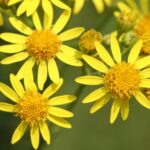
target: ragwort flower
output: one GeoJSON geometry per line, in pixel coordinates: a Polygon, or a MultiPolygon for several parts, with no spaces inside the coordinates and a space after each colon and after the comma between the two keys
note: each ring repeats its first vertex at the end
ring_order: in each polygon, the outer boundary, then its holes
{"type": "MultiPolygon", "coordinates": [[[[105,6],[110,6],[112,2],[112,0],[92,0],[93,3],[98,13],[100,13],[104,11],[104,6],[107,5],[105,6]]],[[[85,1],[86,0],[73,0],[75,1],[74,4],[73,12],[74,14],[78,14],[80,12],[84,5],[85,1]]]]}
{"type": "Polygon", "coordinates": [[[46,13],[52,17],[53,17],[53,9],[52,4],[53,4],[58,7],[62,9],[69,10],[70,12],[70,10],[69,6],[68,6],[60,0],[9,0],[8,5],[9,6],[19,3],[20,3],[18,8],[17,9],[17,16],[19,16],[25,12],[26,12],[26,15],[29,16],[33,14],[38,8],[40,6],[40,2],[41,4],[43,9],[45,13],[46,13]]]}
{"type": "Polygon", "coordinates": [[[149,1],[147,0],[139,0],[140,4],[141,5],[137,5],[136,1],[134,0],[126,0],[127,4],[122,2],[118,2],[118,6],[120,10],[120,12],[115,12],[116,17],[117,17],[123,14],[127,14],[129,16],[135,16],[134,19],[135,23],[134,24],[133,30],[139,38],[143,40],[143,45],[141,50],[146,54],[150,54],[150,14],[149,1]]]}
{"type": "Polygon", "coordinates": [[[13,89],[12,89],[3,83],[0,83],[0,89],[3,94],[11,100],[11,101],[16,104],[11,104],[4,102],[0,102],[0,110],[5,112],[14,113],[15,117],[19,117],[21,121],[17,128],[15,130],[12,137],[11,142],[13,144],[20,140],[23,136],[28,127],[30,128],[30,132],[31,142],[33,146],[34,149],[37,149],[39,145],[40,139],[40,133],[48,145],[51,141],[50,132],[47,124],[47,120],[61,127],[66,128],[70,128],[72,127],[70,123],[65,119],[63,118],[68,118],[73,117],[73,113],[67,110],[58,107],[58,106],[66,104],[73,102],[76,98],[75,96],[71,95],[65,95],[53,97],[51,96],[58,91],[61,86],[64,80],[60,79],[58,84],[53,83],[46,88],[41,94],[38,90],[38,89],[33,81],[33,77],[27,72],[26,71],[26,76],[24,79],[24,88],[21,83],[15,75],[11,74],[10,76],[10,80],[13,87],[13,89]]]}
{"type": "Polygon", "coordinates": [[[10,18],[9,20],[13,27],[17,30],[22,33],[22,35],[17,33],[3,33],[0,35],[1,39],[2,39],[11,43],[13,44],[11,44],[5,45],[0,47],[0,52],[9,53],[17,53],[13,55],[8,57],[1,60],[1,64],[9,64],[17,62],[24,60],[28,58],[21,68],[20,69],[17,75],[18,78],[21,79],[24,77],[24,73],[26,69],[30,66],[31,70],[35,63],[38,65],[38,84],[40,89],[42,90],[45,82],[47,78],[48,73],[50,78],[53,82],[57,83],[59,79],[59,73],[58,68],[56,62],[56,57],[63,62],[70,65],[75,66],[82,66],[82,62],[78,59],[81,57],[81,53],[74,49],[64,44],[65,41],[71,40],[79,36],[84,30],[84,28],[78,27],[70,29],[61,33],[60,33],[67,23],[69,19],[70,15],[70,11],[64,11],[53,26],[52,25],[50,16],[49,16],[45,14],[44,22],[44,26],[42,27],[39,17],[37,13],[34,13],[33,18],[33,22],[35,26],[35,30],[33,30],[21,21],[15,18],[10,18]]]}
{"type": "Polygon", "coordinates": [[[142,88],[146,88],[150,87],[150,75],[147,71],[147,66],[149,66],[150,64],[150,56],[142,57],[143,58],[138,58],[138,56],[140,52],[142,44],[142,41],[140,40],[134,45],[130,52],[128,56],[128,60],[127,62],[121,59],[121,54],[118,42],[115,36],[113,34],[111,37],[111,50],[113,57],[113,59],[107,51],[100,43],[96,41],[95,43],[96,49],[99,55],[99,56],[103,62],[100,61],[92,57],[87,55],[83,55],[83,59],[93,68],[101,73],[101,76],[83,76],[76,78],[76,82],[87,85],[99,85],[103,86],[99,88],[91,93],[83,99],[83,103],[88,103],[95,102],[90,111],[92,113],[96,112],[98,110],[104,106],[111,98],[113,99],[113,103],[111,109],[110,119],[110,123],[113,123],[117,117],[119,113],[119,111],[121,111],[121,115],[123,120],[126,120],[128,116],[129,112],[129,103],[133,95],[139,103],[143,106],[149,109],[150,109],[150,101],[146,98],[142,92],[142,88]]]}

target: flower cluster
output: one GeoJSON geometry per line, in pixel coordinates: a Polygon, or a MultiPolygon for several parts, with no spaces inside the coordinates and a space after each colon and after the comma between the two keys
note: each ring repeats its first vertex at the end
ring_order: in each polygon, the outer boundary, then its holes
{"type": "MultiPolygon", "coordinates": [[[[102,34],[100,30],[93,27],[85,32],[85,27],[70,27],[70,22],[84,10],[88,2],[84,0],[70,0],[66,1],[60,0],[0,0],[0,26],[5,27],[5,19],[11,27],[11,31],[6,25],[4,32],[0,33],[1,44],[0,49],[1,56],[0,65],[5,66],[7,70],[11,65],[16,64],[21,68],[16,67],[16,72],[10,74],[10,82],[13,88],[0,81],[0,92],[9,99],[11,103],[0,101],[0,111],[13,113],[15,117],[19,118],[20,122],[13,134],[11,142],[13,144],[20,140],[24,135],[28,127],[30,128],[30,136],[32,145],[34,149],[38,149],[40,142],[40,134],[47,144],[51,144],[51,135],[49,129],[49,122],[53,123],[58,126],[65,128],[72,128],[71,123],[67,119],[74,116],[73,111],[68,105],[75,106],[74,101],[79,98],[79,93],[74,94],[56,95],[58,90],[62,87],[63,81],[70,86],[70,81],[64,79],[65,70],[64,72],[62,65],[66,66],[77,67],[83,70],[82,74],[74,78],[80,89],[80,84],[93,86],[97,86],[98,88],[83,98],[83,103],[94,103],[90,110],[92,114],[99,110],[110,101],[112,102],[110,114],[110,124],[114,123],[120,111],[123,120],[127,120],[129,113],[129,104],[131,100],[135,100],[145,108],[150,109],[150,20],[149,0],[139,0],[140,6],[133,0],[122,0],[118,1],[106,0],[91,0],[99,15],[104,14],[110,9],[114,11],[117,27],[107,34],[102,34]],[[68,107],[62,108],[58,107],[67,104],[68,107]],[[73,43],[69,42],[72,40],[76,41],[73,43]]],[[[89,1],[89,5],[91,5],[91,1],[89,1]]]]}

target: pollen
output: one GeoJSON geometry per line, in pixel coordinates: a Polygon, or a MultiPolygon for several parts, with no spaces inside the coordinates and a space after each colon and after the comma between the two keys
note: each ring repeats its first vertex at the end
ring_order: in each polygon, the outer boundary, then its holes
{"type": "Polygon", "coordinates": [[[134,66],[124,62],[117,64],[109,70],[107,74],[104,77],[104,84],[107,89],[109,89],[111,94],[115,97],[121,99],[129,99],[132,95],[135,90],[139,89],[139,85],[141,80],[140,79],[140,75],[139,70],[136,70],[134,66]]]}
{"type": "Polygon", "coordinates": [[[27,91],[29,92],[26,92],[22,98],[21,97],[17,104],[17,109],[16,109],[17,111],[16,116],[20,117],[20,118],[31,126],[35,125],[40,121],[45,120],[48,113],[48,100],[43,98],[41,94],[36,92],[31,91],[27,91]]]}
{"type": "Polygon", "coordinates": [[[101,39],[101,34],[95,30],[93,29],[91,29],[89,30],[83,34],[80,38],[80,43],[79,43],[82,50],[90,51],[95,50],[94,40],[95,41],[100,41],[101,43],[102,37],[101,39]]]}
{"type": "Polygon", "coordinates": [[[35,58],[37,62],[39,62],[43,60],[47,60],[55,57],[56,55],[60,50],[61,41],[58,39],[57,35],[56,35],[52,32],[49,30],[42,30],[40,31],[34,31],[29,37],[28,35],[27,42],[27,50],[29,54],[35,58]]]}

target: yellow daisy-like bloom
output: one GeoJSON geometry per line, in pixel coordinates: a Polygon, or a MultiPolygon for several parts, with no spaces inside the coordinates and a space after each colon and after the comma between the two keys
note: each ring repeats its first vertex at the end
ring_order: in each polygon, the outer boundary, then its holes
{"type": "Polygon", "coordinates": [[[127,4],[126,4],[122,2],[118,2],[118,6],[121,12],[115,12],[115,16],[117,17],[121,15],[122,14],[128,14],[128,16],[135,16],[134,19],[135,19],[134,32],[136,33],[139,38],[143,40],[143,44],[142,51],[143,52],[146,54],[150,54],[150,16],[149,1],[147,0],[139,0],[140,4],[140,6],[138,6],[135,0],[126,0],[127,4]]]}
{"type": "Polygon", "coordinates": [[[150,109],[150,102],[144,95],[141,91],[141,88],[149,88],[150,86],[150,74],[146,72],[148,71],[146,67],[150,65],[150,56],[142,57],[143,58],[138,58],[142,45],[142,41],[140,40],[134,45],[129,54],[127,62],[121,59],[121,54],[119,45],[117,40],[115,36],[113,34],[111,37],[111,50],[113,57],[113,59],[104,47],[97,40],[95,43],[96,49],[99,55],[99,56],[103,62],[99,61],[99,60],[87,55],[83,55],[83,59],[93,68],[101,73],[101,77],[99,76],[82,76],[75,79],[75,81],[82,84],[91,85],[99,85],[103,86],[99,88],[91,93],[86,97],[84,98],[83,103],[88,103],[95,102],[90,111],[92,113],[96,112],[98,110],[104,106],[111,98],[113,99],[113,103],[111,109],[110,119],[110,123],[113,123],[116,119],[119,113],[119,111],[121,111],[121,115],[123,120],[126,120],[128,116],[129,112],[129,102],[132,96],[134,96],[139,103],[143,106],[149,109],[150,109]]]}
{"type": "Polygon", "coordinates": [[[28,126],[29,128],[30,126],[30,132],[31,142],[33,146],[34,149],[37,149],[39,145],[40,137],[40,133],[48,145],[51,141],[49,127],[48,129],[47,121],[49,121],[61,127],[66,128],[70,128],[72,127],[70,123],[65,119],[63,118],[69,118],[73,117],[73,113],[67,110],[58,107],[58,106],[66,104],[73,102],[76,98],[75,96],[71,95],[64,95],[60,96],[52,97],[51,96],[58,91],[61,86],[64,80],[60,79],[58,84],[53,83],[46,88],[42,93],[39,92],[30,74],[26,72],[26,76],[24,79],[24,88],[18,78],[15,75],[11,74],[10,76],[10,80],[13,87],[13,89],[2,83],[0,83],[0,89],[3,94],[11,100],[11,101],[16,104],[11,104],[3,102],[0,102],[0,110],[5,112],[14,113],[17,118],[18,116],[21,120],[20,124],[18,126],[15,130],[12,137],[11,142],[13,144],[20,140],[23,136],[28,126]]]}
{"type": "Polygon", "coordinates": [[[101,34],[95,30],[93,29],[91,29],[87,31],[80,37],[80,41],[79,44],[82,50],[84,50],[88,52],[95,50],[94,40],[95,41],[96,40],[101,42],[102,40],[101,34]]]}
{"type": "Polygon", "coordinates": [[[17,16],[19,16],[25,12],[26,12],[26,15],[29,16],[33,14],[38,8],[40,6],[40,2],[41,4],[43,9],[45,13],[46,13],[52,17],[53,17],[53,9],[52,4],[53,4],[58,7],[62,9],[69,10],[70,12],[70,10],[69,6],[68,6],[60,0],[9,0],[8,5],[9,6],[19,3],[20,3],[20,4],[17,10],[17,16]]]}
{"type": "Polygon", "coordinates": [[[1,64],[9,64],[21,61],[27,59],[26,61],[20,69],[17,74],[18,79],[22,79],[24,76],[25,69],[29,67],[31,70],[36,62],[38,66],[38,84],[40,89],[42,90],[47,78],[47,74],[48,74],[51,80],[56,83],[59,81],[59,73],[57,65],[55,59],[57,58],[63,62],[70,65],[79,67],[82,66],[82,62],[78,59],[81,57],[81,53],[75,49],[68,46],[63,43],[66,41],[71,40],[79,36],[84,30],[84,28],[78,27],[70,29],[61,33],[60,33],[67,23],[69,19],[70,15],[70,11],[64,11],[53,26],[52,25],[50,16],[49,16],[45,14],[44,23],[44,27],[42,27],[39,17],[37,13],[34,13],[33,18],[33,22],[35,26],[36,30],[33,30],[29,27],[19,20],[15,18],[10,18],[9,20],[13,27],[17,30],[23,34],[24,35],[13,33],[3,33],[0,35],[1,39],[2,39],[8,42],[13,43],[11,44],[5,45],[0,47],[0,52],[9,53],[17,53],[13,55],[8,57],[1,60],[1,64]]]}
{"type": "MultiPolygon", "coordinates": [[[[111,5],[112,1],[113,0],[92,0],[93,3],[98,13],[100,13],[104,11],[104,9],[105,5],[109,7],[111,5]]],[[[85,1],[86,0],[73,0],[75,1],[74,4],[73,12],[74,14],[78,14],[80,12],[84,5],[85,1]]]]}

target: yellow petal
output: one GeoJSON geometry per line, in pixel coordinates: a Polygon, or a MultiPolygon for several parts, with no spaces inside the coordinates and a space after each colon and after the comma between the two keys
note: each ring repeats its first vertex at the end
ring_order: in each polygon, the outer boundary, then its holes
{"type": "Polygon", "coordinates": [[[137,60],[135,63],[135,67],[139,69],[142,69],[150,65],[150,61],[148,60],[150,60],[150,56],[148,56],[150,55],[146,56],[137,60]]]}
{"type": "Polygon", "coordinates": [[[26,45],[24,44],[10,44],[8,45],[0,46],[0,52],[7,53],[15,53],[20,52],[26,49],[26,45]]]}
{"type": "Polygon", "coordinates": [[[25,122],[21,122],[15,130],[12,137],[11,142],[11,144],[14,144],[22,138],[27,128],[27,124],[25,122]]]}
{"type": "Polygon", "coordinates": [[[52,24],[53,18],[53,9],[52,12],[48,13],[50,14],[48,16],[45,12],[44,17],[44,23],[43,23],[44,25],[44,29],[50,29],[52,24]]]}
{"type": "Polygon", "coordinates": [[[85,29],[81,27],[75,27],[77,28],[70,29],[62,33],[58,36],[61,41],[66,41],[74,39],[78,37],[83,33],[85,29]]]}
{"type": "Polygon", "coordinates": [[[65,9],[70,11],[70,7],[68,6],[64,3],[59,0],[51,0],[52,3],[56,6],[62,9],[65,9]]]}
{"type": "Polygon", "coordinates": [[[150,68],[147,68],[141,71],[140,72],[140,76],[142,79],[149,78],[150,78],[150,68]]]}
{"type": "Polygon", "coordinates": [[[48,127],[46,123],[44,122],[40,122],[39,125],[40,131],[43,138],[46,142],[48,144],[50,144],[51,140],[50,139],[50,132],[48,127]]]}
{"type": "Polygon", "coordinates": [[[104,4],[102,0],[92,0],[93,3],[98,13],[100,13],[104,11],[104,4]]]}
{"type": "Polygon", "coordinates": [[[47,118],[49,121],[61,127],[66,128],[72,128],[72,125],[66,120],[65,119],[56,117],[49,115],[47,118]]]}
{"type": "Polygon", "coordinates": [[[139,40],[139,41],[135,43],[130,52],[128,58],[128,63],[134,64],[138,57],[142,47],[142,40],[139,40]]]}
{"type": "Polygon", "coordinates": [[[51,17],[51,22],[52,24],[53,16],[53,10],[52,6],[51,1],[47,0],[42,0],[42,6],[45,13],[50,17],[51,17]]]}
{"type": "Polygon", "coordinates": [[[95,42],[95,46],[98,53],[101,59],[107,64],[112,67],[113,65],[114,67],[114,62],[112,58],[107,51],[101,44],[100,42],[96,41],[95,42]]]}
{"type": "Polygon", "coordinates": [[[60,96],[54,97],[49,100],[49,105],[52,106],[57,106],[66,104],[71,103],[76,100],[76,96],[70,95],[64,95],[60,96]]]}
{"type": "Polygon", "coordinates": [[[82,8],[84,4],[85,0],[76,0],[74,5],[73,12],[74,14],[78,14],[82,8]]]}
{"type": "Polygon", "coordinates": [[[31,35],[33,31],[32,30],[31,28],[30,28],[21,21],[13,17],[10,17],[9,20],[12,26],[18,31],[22,33],[27,35],[31,35]]]}
{"type": "Polygon", "coordinates": [[[63,80],[61,77],[58,83],[58,84],[53,83],[47,87],[44,91],[42,95],[43,97],[48,98],[52,95],[58,91],[61,86],[63,82],[63,80]]]}
{"type": "Polygon", "coordinates": [[[82,53],[80,51],[66,45],[61,45],[60,49],[61,49],[62,52],[71,57],[80,58],[81,58],[82,53]]]}
{"type": "Polygon", "coordinates": [[[62,31],[62,30],[66,25],[68,23],[71,13],[72,12],[68,11],[65,10],[60,16],[57,20],[52,29],[52,33],[53,31],[56,35],[57,34],[62,31]]]}
{"type": "Polygon", "coordinates": [[[19,80],[23,79],[24,77],[25,72],[26,68],[32,67],[30,68],[32,69],[35,63],[35,61],[32,57],[30,58],[26,61],[25,62],[21,67],[17,73],[17,75],[16,75],[19,80]]]}
{"type": "Polygon", "coordinates": [[[40,90],[43,90],[44,85],[47,79],[47,65],[45,61],[41,61],[38,67],[38,76],[37,74],[38,78],[38,86],[40,90]]]}
{"type": "Polygon", "coordinates": [[[27,9],[29,5],[30,1],[31,0],[25,0],[22,2],[21,3],[18,8],[17,11],[17,16],[19,16],[24,13],[27,9]]]}
{"type": "Polygon", "coordinates": [[[42,28],[41,22],[39,16],[37,12],[34,12],[32,16],[32,19],[35,27],[39,32],[42,28]]]}
{"type": "Polygon", "coordinates": [[[27,37],[26,36],[14,33],[1,33],[0,36],[0,38],[8,42],[18,44],[25,44],[27,40],[27,37]]]}
{"type": "Polygon", "coordinates": [[[39,127],[38,126],[34,126],[33,128],[32,126],[30,132],[31,142],[34,149],[38,149],[39,145],[39,137],[40,139],[39,132],[39,127]]]}
{"type": "Polygon", "coordinates": [[[7,4],[9,6],[19,2],[23,0],[9,0],[7,4]]]}
{"type": "Polygon", "coordinates": [[[23,87],[21,83],[17,77],[15,75],[11,74],[10,75],[10,80],[12,85],[14,89],[18,95],[19,97],[23,97],[23,96],[25,92],[23,87]]]}
{"type": "Polygon", "coordinates": [[[111,109],[110,118],[110,122],[111,124],[114,123],[114,122],[116,119],[119,113],[121,105],[121,101],[117,99],[115,99],[112,105],[111,109]]]}
{"type": "Polygon", "coordinates": [[[132,11],[130,7],[128,6],[123,2],[118,2],[117,4],[119,9],[120,9],[121,12],[123,12],[127,13],[132,11]]]}
{"type": "Polygon", "coordinates": [[[126,120],[128,118],[129,112],[129,100],[123,100],[121,106],[121,115],[123,120],[126,120]]]}
{"type": "Polygon", "coordinates": [[[121,63],[121,54],[119,44],[114,34],[112,34],[111,37],[111,50],[114,58],[117,63],[121,63]]]}
{"type": "Polygon", "coordinates": [[[27,8],[26,15],[29,16],[33,14],[36,10],[38,7],[40,3],[40,0],[35,0],[37,1],[34,0],[30,1],[30,2],[27,8]]]}
{"type": "Polygon", "coordinates": [[[22,52],[15,54],[11,56],[7,57],[2,60],[1,59],[1,64],[6,64],[4,65],[9,64],[15,63],[21,61],[22,61],[28,57],[30,55],[26,52],[22,52]]]}
{"type": "Polygon", "coordinates": [[[106,88],[102,87],[103,88],[99,88],[94,91],[84,98],[82,102],[84,103],[88,103],[93,102],[101,98],[107,94],[108,92],[108,90],[106,88]]]}
{"type": "Polygon", "coordinates": [[[6,85],[2,83],[0,83],[0,91],[7,97],[11,100],[15,102],[17,102],[18,98],[19,99],[17,95],[11,88],[6,85]]]}
{"type": "Polygon", "coordinates": [[[133,93],[137,101],[144,107],[148,109],[150,109],[150,102],[146,97],[141,91],[136,91],[133,93]]]}
{"type": "Polygon", "coordinates": [[[108,93],[107,95],[100,99],[96,101],[92,107],[91,106],[90,113],[94,114],[92,113],[94,113],[103,107],[110,99],[110,95],[108,93]]]}
{"type": "Polygon", "coordinates": [[[140,87],[145,88],[150,88],[150,79],[142,79],[140,85],[140,87]]]}
{"type": "Polygon", "coordinates": [[[112,0],[104,0],[104,1],[106,5],[106,6],[110,6],[112,2],[112,0]]]}
{"type": "Polygon", "coordinates": [[[59,75],[59,71],[56,63],[54,59],[50,59],[48,62],[48,70],[49,76],[52,81],[57,84],[59,81],[59,77],[60,79],[59,75]]]}
{"type": "Polygon", "coordinates": [[[73,113],[67,110],[61,108],[55,107],[50,107],[48,111],[50,115],[62,118],[69,118],[73,117],[73,113]]]}
{"type": "Polygon", "coordinates": [[[103,84],[103,78],[96,76],[82,76],[77,78],[76,77],[75,81],[81,84],[90,85],[98,85],[103,84]]]}
{"type": "Polygon", "coordinates": [[[72,66],[81,67],[83,64],[80,60],[73,57],[71,57],[65,54],[65,53],[60,52],[55,55],[59,58],[57,59],[59,59],[63,62],[67,64],[72,66]]]}
{"type": "Polygon", "coordinates": [[[37,88],[34,82],[33,76],[33,72],[31,67],[29,67],[25,69],[24,72],[24,85],[26,90],[37,91],[37,88]]]}
{"type": "Polygon", "coordinates": [[[82,58],[93,68],[98,71],[102,72],[103,73],[107,73],[108,69],[104,64],[95,58],[92,57],[87,55],[82,55],[82,58]]]}
{"type": "Polygon", "coordinates": [[[0,111],[8,112],[12,113],[16,112],[16,108],[15,110],[16,106],[17,105],[7,104],[9,103],[0,102],[0,111]]]}

